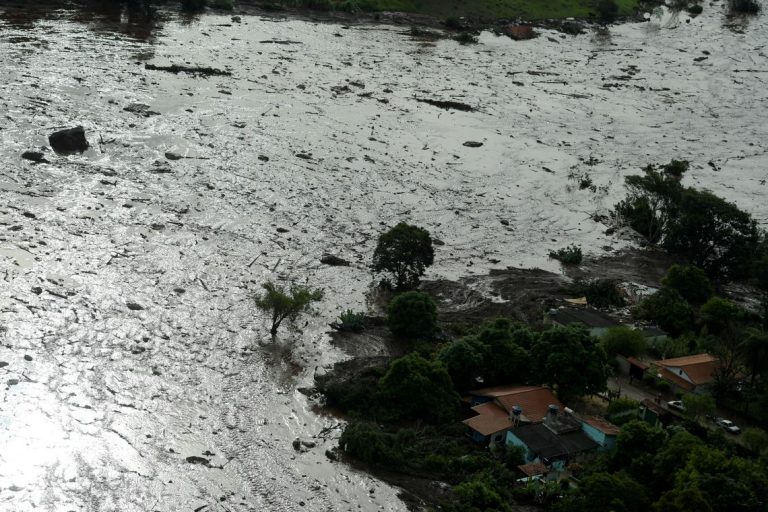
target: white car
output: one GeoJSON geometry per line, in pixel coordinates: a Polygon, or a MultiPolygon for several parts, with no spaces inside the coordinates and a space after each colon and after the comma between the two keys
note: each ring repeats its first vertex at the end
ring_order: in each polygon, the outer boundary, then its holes
{"type": "Polygon", "coordinates": [[[685,411],[685,408],[681,400],[675,400],[667,402],[667,405],[671,408],[676,409],[680,411],[685,411]]]}
{"type": "Polygon", "coordinates": [[[736,434],[740,433],[740,428],[731,421],[723,418],[717,418],[716,423],[729,433],[736,434]]]}

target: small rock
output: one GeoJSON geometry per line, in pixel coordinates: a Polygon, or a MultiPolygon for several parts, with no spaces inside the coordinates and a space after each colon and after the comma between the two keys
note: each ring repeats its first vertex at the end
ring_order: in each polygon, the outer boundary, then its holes
{"type": "Polygon", "coordinates": [[[303,153],[298,153],[295,155],[298,159],[299,158],[307,160],[311,160],[312,158],[311,154],[303,153]]]}
{"type": "Polygon", "coordinates": [[[31,288],[31,290],[34,294],[39,295],[43,292],[42,288],[38,286],[31,288]]]}
{"type": "Polygon", "coordinates": [[[327,253],[322,255],[320,262],[323,264],[333,266],[349,266],[350,262],[337,256],[327,253]]]}
{"type": "Polygon", "coordinates": [[[28,355],[24,355],[24,360],[28,361],[32,361],[33,360],[32,356],[27,354],[28,355]]]}
{"type": "Polygon", "coordinates": [[[268,157],[264,155],[259,155],[258,158],[258,160],[265,162],[269,161],[269,157],[268,157]]]}
{"type": "Polygon", "coordinates": [[[297,438],[293,440],[292,445],[294,449],[294,450],[299,451],[301,448],[301,440],[298,438],[297,438]]]}
{"type": "Polygon", "coordinates": [[[85,136],[85,131],[82,125],[74,128],[62,130],[54,133],[49,136],[49,143],[56,153],[63,154],[68,154],[81,153],[88,149],[89,144],[85,136]]]}
{"type": "Polygon", "coordinates": [[[29,212],[25,212],[24,211],[23,216],[32,219],[36,219],[36,215],[33,213],[29,212]]]}
{"type": "Polygon", "coordinates": [[[286,233],[290,231],[287,228],[279,227],[275,230],[279,233],[286,233]]]}
{"type": "Polygon", "coordinates": [[[173,152],[165,152],[165,157],[169,160],[173,160],[173,161],[182,159],[183,157],[177,153],[173,152]]]}
{"type": "Polygon", "coordinates": [[[17,379],[12,378],[7,380],[7,385],[10,386],[14,386],[18,384],[19,384],[19,380],[17,379]]]}
{"type": "Polygon", "coordinates": [[[241,23],[241,21],[242,21],[240,16],[232,16],[231,21],[235,23],[241,23]]]}
{"type": "Polygon", "coordinates": [[[189,456],[185,459],[188,463],[195,464],[200,464],[205,466],[209,466],[211,462],[207,459],[203,457],[197,456],[189,456]]]}
{"type": "Polygon", "coordinates": [[[141,116],[146,117],[156,116],[161,114],[158,112],[152,111],[148,105],[139,103],[131,103],[122,110],[141,116]]]}
{"type": "Polygon", "coordinates": [[[45,158],[43,153],[39,151],[25,151],[21,156],[22,159],[30,160],[36,163],[46,163],[48,162],[45,158]]]}
{"type": "Polygon", "coordinates": [[[301,441],[301,445],[307,448],[312,448],[316,447],[316,442],[312,441],[301,441]]]}
{"type": "Polygon", "coordinates": [[[5,367],[9,365],[9,363],[4,361],[0,361],[0,368],[1,368],[5,367]]]}
{"type": "Polygon", "coordinates": [[[131,302],[129,302],[125,305],[127,306],[129,310],[135,311],[144,310],[144,307],[137,303],[131,302]]]}
{"type": "Polygon", "coordinates": [[[509,226],[509,224],[510,224],[508,220],[504,219],[503,218],[500,222],[501,224],[505,226],[509,226]]]}
{"type": "Polygon", "coordinates": [[[484,146],[482,142],[472,141],[467,141],[463,144],[465,147],[476,148],[484,146]]]}

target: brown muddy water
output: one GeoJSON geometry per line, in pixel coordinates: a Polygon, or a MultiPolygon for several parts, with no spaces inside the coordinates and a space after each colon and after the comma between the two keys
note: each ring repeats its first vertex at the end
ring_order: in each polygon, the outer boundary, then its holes
{"type": "Polygon", "coordinates": [[[546,253],[574,242],[596,257],[632,244],[594,220],[622,196],[621,178],[645,164],[683,157],[694,162],[685,182],[709,188],[765,220],[767,35],[765,17],[731,28],[717,1],[695,20],[663,13],[647,23],[613,28],[609,36],[589,34],[573,38],[546,31],[536,41],[516,42],[484,33],[478,46],[461,46],[450,40],[427,44],[404,36],[402,27],[334,24],[248,15],[236,24],[226,15],[180,18],[170,12],[155,30],[146,32],[120,12],[89,15],[63,8],[45,16],[24,8],[0,6],[0,359],[0,510],[109,511],[404,510],[395,489],[323,455],[337,441],[339,420],[314,414],[298,388],[345,355],[328,343],[327,324],[346,308],[363,309],[371,278],[367,266],[378,232],[403,219],[427,227],[441,242],[430,279],[478,275],[509,266],[558,268],[546,253]],[[269,344],[266,321],[249,299],[265,279],[304,281],[327,290],[317,313],[269,344]],[[47,150],[48,163],[34,164],[19,157],[24,151],[45,147],[51,131],[82,124],[93,147],[81,156],[60,157],[47,150]],[[216,67],[232,74],[207,78],[145,69],[145,64],[216,67]],[[318,262],[327,251],[352,261],[351,267],[331,268],[318,262]],[[465,102],[473,111],[444,110],[418,99],[465,102]],[[291,447],[296,436],[318,444],[301,454],[291,447]],[[587,177],[594,188],[578,186],[587,177]]]}

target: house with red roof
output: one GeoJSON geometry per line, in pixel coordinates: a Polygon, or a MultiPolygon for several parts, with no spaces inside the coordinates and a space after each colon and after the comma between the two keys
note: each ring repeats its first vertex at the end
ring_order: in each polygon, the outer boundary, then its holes
{"type": "Polygon", "coordinates": [[[669,383],[675,392],[692,393],[706,393],[714,380],[720,365],[719,359],[709,354],[704,353],[689,356],[653,361],[650,371],[657,377],[669,383]]]}

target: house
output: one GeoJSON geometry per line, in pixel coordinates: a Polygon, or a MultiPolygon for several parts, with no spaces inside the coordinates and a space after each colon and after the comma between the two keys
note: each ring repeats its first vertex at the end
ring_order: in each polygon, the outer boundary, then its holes
{"type": "Polygon", "coordinates": [[[568,413],[561,414],[559,407],[553,404],[549,406],[547,416],[543,422],[515,427],[506,432],[506,444],[523,448],[526,462],[540,462],[559,471],[564,469],[570,460],[577,455],[598,449],[599,444],[589,437],[582,429],[582,422],[568,413]]]}
{"type": "Polygon", "coordinates": [[[611,450],[615,445],[617,436],[620,430],[619,427],[602,418],[595,416],[584,416],[582,424],[582,431],[591,439],[599,445],[599,450],[611,450]]]}
{"type": "Polygon", "coordinates": [[[539,462],[535,462],[516,466],[517,468],[524,476],[517,479],[517,482],[527,482],[545,479],[548,473],[548,468],[543,464],[539,462]]]}
{"type": "Polygon", "coordinates": [[[634,357],[626,357],[617,353],[615,358],[619,368],[622,373],[631,377],[631,378],[641,380],[643,377],[645,372],[651,365],[634,357]]]}
{"type": "Polygon", "coordinates": [[[656,361],[652,363],[650,371],[659,378],[671,384],[673,392],[694,393],[706,393],[710,384],[714,381],[716,373],[720,366],[720,360],[708,353],[694,355],[656,361]]]}
{"type": "Polygon", "coordinates": [[[548,408],[551,404],[563,408],[562,404],[549,389],[538,386],[499,386],[470,392],[470,402],[472,410],[478,414],[462,422],[470,428],[474,440],[481,443],[504,443],[506,438],[505,434],[511,428],[524,424],[533,424],[543,422],[547,414],[548,408]]]}
{"type": "Polygon", "coordinates": [[[566,326],[574,324],[580,324],[585,325],[593,336],[600,337],[610,328],[620,326],[621,324],[609,316],[593,308],[579,308],[564,307],[549,311],[548,318],[549,322],[555,325],[566,326]]]}

